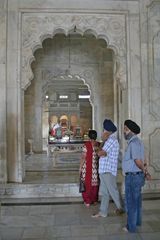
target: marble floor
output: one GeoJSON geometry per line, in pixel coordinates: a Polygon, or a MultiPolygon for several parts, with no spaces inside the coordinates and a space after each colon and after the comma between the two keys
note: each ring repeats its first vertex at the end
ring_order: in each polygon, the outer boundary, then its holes
{"type": "Polygon", "coordinates": [[[56,155],[52,155],[48,157],[46,153],[40,154],[35,154],[26,156],[25,161],[25,176],[24,183],[34,183],[32,184],[41,183],[55,183],[53,184],[60,183],[76,183],[78,180],[79,176],[78,172],[79,166],[80,156],[81,156],[80,152],[74,153],[69,152],[66,152],[62,153],[57,153],[56,155]]]}
{"type": "MultiPolygon", "coordinates": [[[[107,218],[97,219],[90,218],[92,214],[98,211],[99,203],[95,206],[91,206],[90,208],[86,208],[83,203],[81,196],[75,198],[71,197],[59,197],[27,198],[6,198],[0,199],[0,240],[160,240],[160,198],[152,200],[148,199],[143,199],[143,222],[142,227],[139,228],[137,233],[133,234],[123,232],[122,229],[126,222],[126,215],[120,216],[116,216],[114,213],[115,207],[112,201],[110,202],[109,209],[109,214],[107,218]]],[[[60,183],[75,183],[78,178],[79,155],[72,155],[68,163],[68,156],[64,160],[64,156],[59,156],[55,165],[55,159],[53,157],[47,157],[46,154],[35,154],[26,157],[25,165],[26,169],[26,175],[23,187],[28,184],[33,185],[39,184],[46,185],[49,183],[53,184],[60,183]]],[[[21,193],[17,192],[18,196],[21,193]]]]}
{"type": "MultiPolygon", "coordinates": [[[[75,183],[79,182],[79,164],[81,156],[81,152],[59,152],[50,156],[47,156],[47,153],[39,154],[27,155],[25,159],[25,178],[23,182],[23,183],[34,184],[42,184],[46,183],[50,184],[51,183],[55,184],[60,183],[75,183]]],[[[118,175],[117,182],[121,181],[122,176],[120,175],[118,170],[118,175]]],[[[121,169],[120,172],[121,174],[121,169]]]]}
{"type": "Polygon", "coordinates": [[[126,220],[126,215],[120,216],[116,216],[114,213],[114,206],[112,201],[109,206],[109,216],[106,218],[97,219],[91,218],[91,214],[95,213],[98,209],[99,205],[88,208],[85,207],[82,202],[47,204],[47,203],[40,205],[29,204],[19,205],[19,203],[12,205],[2,205],[0,209],[0,240],[160,240],[160,200],[143,200],[143,222],[142,227],[139,228],[137,233],[133,234],[123,232],[122,228],[125,224],[126,220]]]}

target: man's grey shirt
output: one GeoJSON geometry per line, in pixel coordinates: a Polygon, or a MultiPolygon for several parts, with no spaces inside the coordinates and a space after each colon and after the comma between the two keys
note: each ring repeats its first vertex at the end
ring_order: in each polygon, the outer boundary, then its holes
{"type": "Polygon", "coordinates": [[[138,159],[142,160],[144,163],[144,146],[142,142],[137,136],[138,135],[134,135],[128,142],[128,145],[125,152],[124,157],[122,161],[122,169],[124,173],[129,172],[136,172],[141,171],[141,169],[137,167],[136,163],[135,165],[135,160],[138,159]]]}

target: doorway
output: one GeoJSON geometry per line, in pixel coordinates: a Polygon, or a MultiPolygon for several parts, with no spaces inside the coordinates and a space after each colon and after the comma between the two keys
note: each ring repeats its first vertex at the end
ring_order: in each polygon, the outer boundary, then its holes
{"type": "MultiPolygon", "coordinates": [[[[34,78],[29,86],[25,91],[25,138],[25,152],[27,155],[30,151],[30,146],[28,139],[33,139],[33,149],[34,155],[29,155],[26,162],[26,179],[28,174],[32,175],[32,180],[37,179],[43,179],[44,175],[49,179],[49,174],[53,180],[56,172],[52,177],[54,169],[51,161],[47,156],[47,150],[48,138],[51,128],[57,124],[63,115],[67,117],[67,126],[70,125],[70,130],[74,132],[74,128],[80,129],[80,134],[84,137],[87,133],[88,129],[95,128],[99,133],[99,138],[101,134],[95,123],[102,122],[105,117],[114,119],[114,83],[113,79],[114,57],[114,53],[111,49],[107,49],[106,42],[101,39],[97,40],[92,34],[87,33],[83,36],[76,34],[70,34],[68,37],[63,34],[56,34],[53,39],[48,39],[44,40],[42,49],[38,49],[35,53],[35,60],[32,64],[32,69],[34,74],[34,78]],[[88,95],[90,98],[83,98],[88,95]],[[39,165],[42,159],[41,166],[39,165]]],[[[80,156],[78,152],[78,156],[70,156],[71,162],[76,166],[75,170],[71,167],[77,174],[78,166],[78,160],[80,156]],[[77,165],[73,162],[76,157],[77,165]]]]}

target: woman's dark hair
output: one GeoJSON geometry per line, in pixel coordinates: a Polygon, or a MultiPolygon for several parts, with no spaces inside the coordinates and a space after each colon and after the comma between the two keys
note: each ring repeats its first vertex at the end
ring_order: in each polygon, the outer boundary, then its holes
{"type": "Polygon", "coordinates": [[[97,138],[97,132],[94,130],[89,130],[88,135],[89,138],[93,140],[96,140],[97,138]]]}

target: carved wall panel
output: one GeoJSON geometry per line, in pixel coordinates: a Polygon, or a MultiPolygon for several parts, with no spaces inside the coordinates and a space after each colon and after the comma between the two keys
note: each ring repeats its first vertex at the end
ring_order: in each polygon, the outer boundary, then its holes
{"type": "Polygon", "coordinates": [[[149,56],[150,84],[150,113],[156,118],[154,119],[160,120],[160,93],[159,95],[160,89],[160,67],[159,69],[160,63],[160,13],[160,2],[155,1],[149,6],[148,15],[148,30],[149,50],[149,56]]]}
{"type": "Polygon", "coordinates": [[[160,161],[159,146],[160,132],[160,128],[158,129],[157,129],[149,136],[150,144],[150,165],[154,168],[155,172],[159,172],[160,170],[160,161]]]}
{"type": "MultiPolygon", "coordinates": [[[[34,58],[34,51],[37,49],[42,47],[42,43],[44,39],[48,38],[52,38],[56,33],[63,33],[66,35],[71,31],[73,31],[76,25],[77,32],[83,35],[85,32],[89,32],[98,38],[102,38],[106,41],[109,48],[113,49],[115,54],[116,60],[119,63],[115,73],[119,81],[123,82],[122,85],[125,86],[126,78],[126,36],[125,15],[111,14],[71,14],[63,13],[63,15],[58,13],[22,13],[22,38],[21,71],[21,86],[24,90],[28,86],[33,78],[33,74],[30,65],[34,58]]],[[[80,77],[82,75],[79,73],[80,77]]]]}

